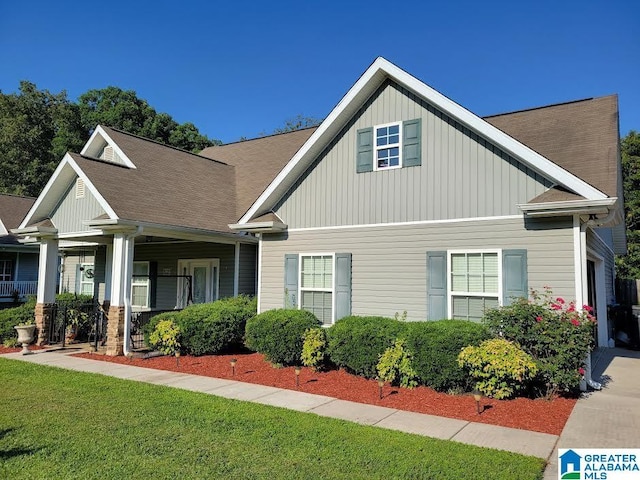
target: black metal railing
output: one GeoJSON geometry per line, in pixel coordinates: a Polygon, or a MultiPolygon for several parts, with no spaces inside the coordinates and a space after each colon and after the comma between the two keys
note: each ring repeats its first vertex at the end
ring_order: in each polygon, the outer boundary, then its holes
{"type": "Polygon", "coordinates": [[[58,344],[64,346],[71,341],[78,342],[83,342],[100,340],[103,341],[106,336],[106,320],[104,314],[99,306],[97,302],[83,304],[56,304],[51,315],[51,323],[49,328],[48,343],[54,345],[58,344]]]}
{"type": "Polygon", "coordinates": [[[151,318],[161,313],[170,312],[176,312],[179,310],[173,309],[161,309],[159,310],[152,310],[148,311],[132,312],[131,317],[131,324],[130,337],[132,349],[137,349],[145,347],[144,338],[144,328],[149,322],[151,318]]]}

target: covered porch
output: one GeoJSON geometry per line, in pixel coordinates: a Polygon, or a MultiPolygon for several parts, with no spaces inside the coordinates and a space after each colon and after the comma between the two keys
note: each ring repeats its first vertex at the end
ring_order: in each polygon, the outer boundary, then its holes
{"type": "Polygon", "coordinates": [[[106,355],[126,355],[135,347],[140,346],[140,326],[157,312],[183,308],[193,303],[203,303],[241,294],[254,295],[256,290],[257,241],[253,237],[227,233],[197,231],[182,227],[171,227],[105,219],[90,221],[90,231],[75,235],[61,234],[53,227],[35,227],[21,233],[40,243],[40,263],[36,306],[35,313],[39,344],[46,343],[55,307],[56,291],[92,295],[106,314],[106,355]]]}

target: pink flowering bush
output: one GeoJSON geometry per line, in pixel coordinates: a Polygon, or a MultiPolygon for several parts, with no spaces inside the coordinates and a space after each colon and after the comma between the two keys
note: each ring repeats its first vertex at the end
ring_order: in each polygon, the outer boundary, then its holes
{"type": "Polygon", "coordinates": [[[509,306],[501,307],[487,312],[484,321],[492,333],[517,344],[534,359],[538,367],[538,374],[531,386],[537,394],[552,397],[560,393],[569,393],[577,390],[581,376],[579,372],[587,355],[594,346],[595,319],[592,315],[592,308],[586,305],[579,308],[572,302],[568,302],[560,297],[553,297],[551,289],[547,288],[542,295],[535,291],[531,291],[531,300],[519,299],[509,306]]]}

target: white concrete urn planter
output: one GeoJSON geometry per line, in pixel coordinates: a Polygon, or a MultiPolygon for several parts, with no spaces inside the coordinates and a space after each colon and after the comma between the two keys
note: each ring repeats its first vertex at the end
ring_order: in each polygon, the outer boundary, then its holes
{"type": "Polygon", "coordinates": [[[24,355],[32,353],[28,348],[28,346],[34,339],[34,333],[36,326],[34,325],[19,325],[14,327],[18,334],[18,343],[21,343],[23,348],[21,352],[24,355]]]}

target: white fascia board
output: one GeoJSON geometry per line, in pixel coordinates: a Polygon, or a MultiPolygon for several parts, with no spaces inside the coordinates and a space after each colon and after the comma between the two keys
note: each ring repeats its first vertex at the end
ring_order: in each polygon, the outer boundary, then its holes
{"type": "MultiPolygon", "coordinates": [[[[70,168],[76,175],[82,178],[89,190],[94,196],[105,211],[111,218],[117,219],[117,216],[111,207],[101,195],[93,184],[69,154],[67,153],[53,173],[49,180],[18,228],[23,229],[30,224],[34,216],[39,209],[49,201],[57,202],[61,199],[58,197],[52,199],[48,198],[54,193],[52,191],[59,181],[65,182],[64,189],[68,188],[68,183],[63,178],[70,168]]],[[[54,206],[55,205],[51,205],[51,210],[54,206]]]]}
{"type": "MultiPolygon", "coordinates": [[[[427,85],[382,57],[378,57],[357,81],[306,142],[270,184],[239,221],[239,224],[247,223],[268,201],[315,145],[356,98],[367,92],[367,98],[380,83],[374,80],[381,74],[408,88],[434,106],[465,125],[479,135],[502,149],[544,176],[588,199],[601,199],[608,198],[605,194],[538,153],[526,146],[427,85]]],[[[307,163],[313,162],[314,158],[306,158],[307,163]]]]}
{"type": "MultiPolygon", "coordinates": [[[[100,137],[110,146],[111,146],[124,163],[124,165],[132,169],[136,169],[135,165],[121,149],[117,144],[107,133],[101,125],[98,125],[87,142],[79,154],[86,156],[94,157],[96,156],[94,152],[96,143],[100,141],[100,137]]],[[[115,161],[111,163],[117,164],[115,161]]]]}
{"type": "Polygon", "coordinates": [[[616,205],[617,197],[610,197],[610,198],[591,200],[579,200],[535,203],[519,204],[518,208],[526,214],[545,213],[556,211],[580,213],[585,210],[594,210],[607,211],[616,205]]]}
{"type": "Polygon", "coordinates": [[[9,232],[7,230],[4,224],[0,218],[0,235],[8,235],[9,232]]]}
{"type": "Polygon", "coordinates": [[[251,222],[244,224],[230,224],[228,225],[230,229],[236,231],[259,232],[278,232],[285,231],[288,226],[284,223],[273,221],[267,221],[265,222],[251,222]]]}

